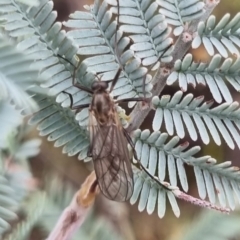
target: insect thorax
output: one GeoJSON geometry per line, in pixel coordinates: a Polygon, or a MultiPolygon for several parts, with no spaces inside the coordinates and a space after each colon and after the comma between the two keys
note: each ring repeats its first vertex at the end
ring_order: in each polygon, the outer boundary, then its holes
{"type": "Polygon", "coordinates": [[[114,103],[111,98],[107,91],[102,91],[94,94],[93,97],[91,106],[91,110],[93,111],[97,121],[103,125],[108,123],[110,119],[112,123],[112,120],[115,112],[114,103]]]}

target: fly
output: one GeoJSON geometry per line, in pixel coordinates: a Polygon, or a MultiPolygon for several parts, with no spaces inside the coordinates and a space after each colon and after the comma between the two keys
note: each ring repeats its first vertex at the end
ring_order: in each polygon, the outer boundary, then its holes
{"type": "Polygon", "coordinates": [[[133,175],[127,143],[128,143],[124,135],[122,126],[115,108],[115,103],[107,90],[108,86],[108,82],[95,81],[92,86],[93,96],[89,111],[89,120],[90,146],[89,153],[91,153],[99,187],[104,196],[112,200],[119,201],[126,201],[132,196],[133,190],[133,175]]]}
{"type": "Polygon", "coordinates": [[[92,157],[97,180],[100,189],[103,195],[109,199],[112,200],[121,202],[129,200],[133,192],[133,175],[130,158],[128,147],[127,146],[129,142],[132,147],[131,139],[124,128],[123,128],[116,110],[115,104],[120,102],[139,101],[143,101],[143,98],[131,98],[114,101],[110,94],[119,78],[122,69],[119,68],[112,82],[110,90],[108,92],[108,83],[99,79],[93,82],[91,89],[89,89],[73,82],[73,85],[78,88],[87,92],[92,95],[92,100],[90,104],[86,104],[73,107],[73,99],[71,95],[65,91],[69,96],[71,100],[71,109],[79,110],[86,107],[89,107],[89,124],[88,124],[90,139],[90,146],[87,154],[92,157]]]}

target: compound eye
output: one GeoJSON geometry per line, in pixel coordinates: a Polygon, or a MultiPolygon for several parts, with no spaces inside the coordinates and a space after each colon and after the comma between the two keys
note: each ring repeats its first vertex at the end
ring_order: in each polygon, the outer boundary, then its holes
{"type": "Polygon", "coordinates": [[[101,82],[96,81],[94,83],[93,81],[92,87],[91,87],[93,91],[98,89],[99,87],[99,83],[101,82]]]}
{"type": "Polygon", "coordinates": [[[108,87],[108,83],[105,81],[101,81],[100,84],[102,89],[106,90],[108,87]]]}

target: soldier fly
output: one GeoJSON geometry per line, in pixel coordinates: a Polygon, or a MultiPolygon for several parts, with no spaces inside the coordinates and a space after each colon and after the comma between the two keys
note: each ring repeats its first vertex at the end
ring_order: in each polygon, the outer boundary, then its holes
{"type": "MultiPolygon", "coordinates": [[[[78,111],[89,106],[89,123],[90,145],[88,153],[88,157],[92,157],[97,180],[97,182],[102,193],[108,199],[121,202],[129,200],[132,195],[134,186],[133,179],[133,175],[129,152],[127,145],[130,144],[133,149],[135,159],[137,159],[136,153],[134,149],[134,145],[129,135],[120,122],[115,106],[116,103],[134,101],[146,101],[145,97],[143,98],[130,98],[114,101],[110,94],[118,80],[122,70],[121,68],[118,69],[109,91],[108,90],[108,82],[102,81],[98,76],[90,88],[85,87],[75,82],[75,72],[77,68],[75,66],[72,83],[75,87],[87,92],[92,95],[92,100],[90,104],[86,104],[75,106],[73,108],[73,99],[70,93],[64,92],[69,95],[71,103],[70,108],[78,111]]],[[[119,1],[117,0],[118,14],[118,22],[119,20],[119,1]]],[[[140,164],[142,169],[149,175],[148,171],[140,164]]],[[[119,59],[118,53],[116,48],[116,54],[119,59]]],[[[117,32],[119,23],[117,22],[117,32]]],[[[115,33],[115,42],[117,42],[116,37],[115,33]]],[[[145,84],[145,80],[143,80],[143,84],[145,84]]]]}

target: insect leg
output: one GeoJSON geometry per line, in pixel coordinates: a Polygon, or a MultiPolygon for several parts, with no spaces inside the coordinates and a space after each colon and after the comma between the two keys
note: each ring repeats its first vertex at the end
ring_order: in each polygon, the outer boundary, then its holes
{"type": "Polygon", "coordinates": [[[93,93],[94,92],[90,89],[84,86],[80,85],[76,82],[75,81],[76,72],[80,64],[80,61],[78,65],[78,66],[74,68],[74,70],[72,80],[72,85],[79,89],[84,91],[87,92],[92,95],[93,93]]]}
{"type": "Polygon", "coordinates": [[[119,79],[120,74],[122,69],[120,68],[119,68],[112,82],[112,84],[109,92],[113,92],[112,91],[116,84],[118,79],[119,79]]]}
{"type": "Polygon", "coordinates": [[[69,106],[72,110],[73,106],[73,98],[71,94],[65,91],[61,91],[64,93],[68,95],[70,99],[70,106],[69,106]]]}
{"type": "Polygon", "coordinates": [[[92,90],[84,86],[80,85],[76,82],[75,81],[76,72],[80,65],[80,61],[77,66],[77,67],[67,59],[58,54],[58,58],[59,57],[67,62],[74,67],[73,77],[72,78],[72,85],[81,90],[88,92],[89,94],[93,94],[92,90]]]}
{"type": "Polygon", "coordinates": [[[86,108],[90,106],[90,104],[81,104],[83,105],[79,105],[72,107],[72,110],[80,110],[84,108],[86,108]]]}
{"type": "Polygon", "coordinates": [[[152,179],[164,188],[164,189],[169,190],[168,187],[163,184],[157,179],[149,173],[148,169],[144,167],[139,159],[138,160],[137,154],[135,150],[133,141],[132,140],[127,131],[123,128],[123,131],[124,135],[126,138],[128,142],[132,148],[134,157],[140,166],[140,170],[141,169],[152,179]]]}
{"type": "Polygon", "coordinates": [[[89,107],[90,104],[86,104],[78,105],[73,107],[73,98],[71,94],[65,91],[62,92],[66,94],[69,96],[70,100],[70,106],[69,106],[72,110],[76,110],[89,107]]]}
{"type": "Polygon", "coordinates": [[[134,101],[146,101],[146,99],[144,98],[138,97],[140,98],[131,98],[121,99],[114,102],[116,103],[120,103],[134,101]]]}
{"type": "Polygon", "coordinates": [[[138,163],[140,164],[140,168],[154,181],[156,182],[165,189],[169,191],[169,190],[172,191],[171,189],[170,189],[162,183],[156,178],[149,173],[148,169],[145,168],[140,161],[140,160],[137,159],[138,163]]]}
{"type": "MultiPolygon", "coordinates": [[[[115,36],[115,50],[116,56],[120,64],[121,60],[120,62],[120,56],[117,46],[117,32],[119,28],[119,23],[120,9],[119,0],[117,0],[117,24],[115,36]]],[[[112,91],[116,84],[122,70],[122,69],[123,68],[119,67],[117,72],[112,82],[112,84],[109,92],[113,92],[112,91]]],[[[129,47],[127,46],[131,44],[129,44],[125,47],[129,47]]]]}
{"type": "MultiPolygon", "coordinates": [[[[150,101],[148,100],[150,99],[146,98],[146,89],[145,91],[146,80],[147,72],[143,79],[143,93],[144,97],[143,98],[139,97],[141,98],[128,98],[120,100],[115,101],[115,103],[127,102],[134,101],[141,101],[147,103],[150,101]]],[[[113,80],[113,82],[111,88],[110,87],[110,92],[112,91],[118,79],[122,69],[120,68],[119,67],[118,71],[115,76],[113,80]]],[[[170,44],[165,50],[159,57],[158,60],[162,57],[173,44],[170,44]]],[[[153,63],[149,69],[151,69],[154,65],[153,63]]]]}
{"type": "Polygon", "coordinates": [[[135,159],[138,159],[137,154],[135,150],[134,144],[130,136],[127,131],[123,128],[123,130],[124,136],[125,136],[133,151],[133,154],[135,159]]]}
{"type": "Polygon", "coordinates": [[[93,93],[94,92],[90,89],[84,86],[82,86],[77,83],[73,83],[73,86],[77,88],[86,92],[87,92],[92,95],[93,93]]]}

